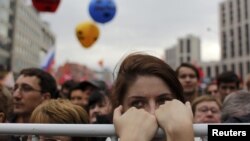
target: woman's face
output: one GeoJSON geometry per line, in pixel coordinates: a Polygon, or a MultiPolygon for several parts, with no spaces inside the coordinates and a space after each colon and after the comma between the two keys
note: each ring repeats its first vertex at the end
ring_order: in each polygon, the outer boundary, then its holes
{"type": "Polygon", "coordinates": [[[154,114],[155,111],[160,105],[165,103],[165,101],[174,99],[176,97],[175,96],[171,91],[168,85],[164,83],[164,81],[158,77],[154,76],[139,76],[136,80],[128,89],[127,93],[126,93],[122,104],[124,108],[124,111],[128,110],[131,107],[141,108],[145,109],[148,113],[154,114]]]}

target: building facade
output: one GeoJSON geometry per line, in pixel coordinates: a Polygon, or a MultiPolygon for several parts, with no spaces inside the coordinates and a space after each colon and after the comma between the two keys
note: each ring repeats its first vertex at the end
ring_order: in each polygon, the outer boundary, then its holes
{"type": "Polygon", "coordinates": [[[209,77],[216,77],[218,73],[215,72],[221,72],[229,70],[230,71],[234,71],[238,76],[244,80],[250,72],[250,28],[249,30],[250,22],[250,0],[227,0],[219,4],[219,13],[220,37],[221,57],[221,61],[216,63],[215,62],[209,63],[203,63],[203,69],[205,73],[209,77]]]}
{"type": "Polygon", "coordinates": [[[10,69],[15,73],[18,73],[21,69],[29,67],[40,67],[41,61],[41,60],[49,49],[50,47],[54,47],[55,41],[55,37],[48,27],[48,24],[42,21],[39,14],[33,7],[26,4],[25,1],[21,0],[15,0],[12,2],[11,9],[12,9],[14,14],[13,15],[11,23],[13,27],[12,31],[11,32],[11,42],[10,46],[11,50],[10,69]]]}
{"type": "Polygon", "coordinates": [[[176,64],[177,60],[177,45],[175,45],[171,47],[166,50],[165,51],[165,60],[169,65],[171,68],[175,69],[177,66],[177,62],[176,64]]]}
{"type": "Polygon", "coordinates": [[[199,37],[192,35],[188,35],[185,37],[179,38],[178,41],[177,45],[174,45],[173,47],[166,50],[165,49],[166,62],[174,69],[176,69],[181,63],[186,62],[194,63],[199,64],[201,61],[201,42],[199,38],[199,37]]]}
{"type": "MultiPolygon", "coordinates": [[[[217,62],[213,61],[214,62],[207,62],[197,61],[202,68],[204,73],[205,77],[211,78],[215,78],[224,71],[233,71],[244,81],[246,77],[250,72],[250,28],[250,0],[225,0],[224,2],[220,3],[219,8],[219,26],[220,42],[221,56],[221,60],[217,62]]],[[[179,39],[179,44],[177,47],[177,58],[179,57],[180,60],[177,59],[176,64],[183,62],[190,62],[189,55],[185,55],[188,51],[188,47],[184,45],[183,51],[179,46],[186,43],[181,43],[181,39],[179,39]]],[[[192,50],[197,50],[191,55],[197,55],[196,59],[199,58],[201,53],[199,49],[195,45],[191,45],[192,50]]],[[[183,42],[189,42],[184,40],[183,42]]]]}
{"type": "Polygon", "coordinates": [[[17,74],[21,69],[31,67],[40,67],[42,60],[50,49],[55,47],[55,37],[53,33],[50,29],[48,23],[42,21],[39,12],[34,9],[32,5],[28,5],[25,0],[1,0],[0,3],[0,65],[4,66],[15,74],[17,74]]]}
{"type": "Polygon", "coordinates": [[[10,9],[11,0],[1,0],[0,3],[0,62],[1,66],[7,69],[7,63],[9,59],[10,56],[9,49],[7,46],[10,42],[10,39],[8,33],[11,26],[9,22],[9,18],[11,14],[13,14],[11,10],[10,9]]]}

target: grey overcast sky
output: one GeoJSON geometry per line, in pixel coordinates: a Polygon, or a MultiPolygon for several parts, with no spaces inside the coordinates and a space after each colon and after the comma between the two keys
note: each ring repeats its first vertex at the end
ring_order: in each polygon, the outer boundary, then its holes
{"type": "Polygon", "coordinates": [[[164,50],[176,44],[178,38],[191,34],[201,37],[202,47],[202,59],[206,61],[213,60],[218,60],[220,52],[219,51],[219,39],[218,35],[219,23],[219,16],[218,12],[219,4],[222,0],[140,0],[113,0],[116,4],[117,10],[115,17],[110,22],[103,24],[96,23],[100,30],[100,34],[99,38],[91,48],[86,49],[81,46],[75,35],[75,28],[79,23],[87,21],[92,21],[88,11],[90,0],[61,0],[58,10],[54,13],[41,13],[42,19],[50,23],[51,30],[56,34],[56,65],[58,66],[66,62],[75,62],[86,65],[90,68],[99,69],[98,61],[103,58],[104,62],[104,66],[113,70],[114,67],[124,55],[134,51],[143,51],[150,52],[158,57],[163,56],[164,50]]]}

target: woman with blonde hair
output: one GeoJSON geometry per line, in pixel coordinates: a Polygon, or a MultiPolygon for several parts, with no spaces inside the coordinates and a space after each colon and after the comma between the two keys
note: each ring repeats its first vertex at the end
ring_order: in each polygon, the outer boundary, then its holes
{"type": "MultiPolygon", "coordinates": [[[[86,111],[81,107],[77,105],[72,104],[69,100],[63,99],[52,99],[44,102],[35,109],[32,113],[30,120],[31,123],[48,123],[67,124],[86,124],[89,122],[88,119],[88,115],[86,111]]],[[[52,136],[48,137],[44,136],[39,136],[40,141],[44,141],[50,139],[50,140],[55,139],[53,140],[68,141],[86,141],[89,139],[85,137],[78,137],[58,136],[52,136]]]]}
{"type": "Polygon", "coordinates": [[[12,111],[12,96],[10,91],[4,86],[0,85],[0,102],[1,100],[0,107],[0,123],[8,122],[9,118],[11,117],[12,111]]]}

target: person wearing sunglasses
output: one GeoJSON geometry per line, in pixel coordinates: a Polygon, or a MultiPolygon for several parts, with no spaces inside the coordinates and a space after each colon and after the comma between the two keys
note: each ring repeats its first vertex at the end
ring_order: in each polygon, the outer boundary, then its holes
{"type": "MultiPolygon", "coordinates": [[[[42,70],[37,68],[27,68],[22,70],[16,80],[13,90],[13,113],[14,115],[10,120],[11,123],[29,123],[29,119],[31,115],[31,114],[36,107],[44,101],[53,98],[57,98],[58,91],[57,90],[57,85],[55,80],[52,75],[51,75],[45,71],[42,70]]],[[[19,136],[12,136],[12,141],[21,140],[21,138],[25,140],[26,135],[24,138],[23,138],[19,136]]]]}

